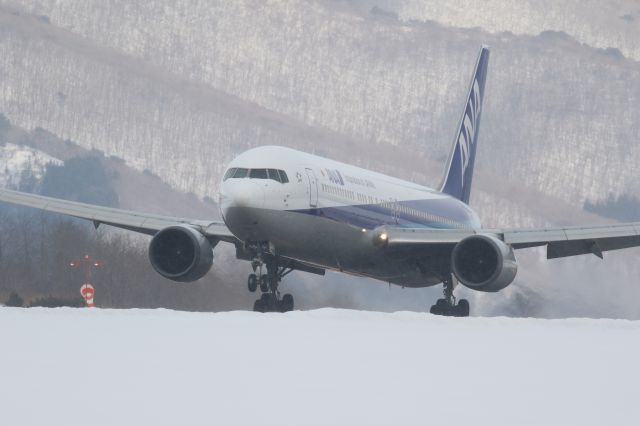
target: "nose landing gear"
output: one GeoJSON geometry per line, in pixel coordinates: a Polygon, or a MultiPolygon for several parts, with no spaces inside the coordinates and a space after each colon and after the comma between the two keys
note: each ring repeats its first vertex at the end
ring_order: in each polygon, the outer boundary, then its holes
{"type": "Polygon", "coordinates": [[[430,311],[431,314],[444,316],[467,317],[469,316],[470,309],[469,302],[465,299],[460,299],[456,304],[456,299],[453,294],[455,277],[451,275],[443,281],[443,292],[444,298],[438,299],[435,305],[431,306],[430,311]]]}
{"type": "Polygon", "coordinates": [[[248,280],[248,288],[250,292],[256,292],[258,285],[262,293],[261,297],[255,301],[253,310],[257,312],[288,312],[294,310],[294,300],[292,294],[284,294],[281,298],[278,288],[279,284],[283,277],[293,270],[287,267],[279,266],[278,257],[270,254],[263,253],[256,258],[252,263],[254,269],[254,273],[250,274],[248,280]],[[267,273],[263,274],[263,266],[266,267],[267,273]],[[255,272],[258,272],[257,276],[255,272]]]}

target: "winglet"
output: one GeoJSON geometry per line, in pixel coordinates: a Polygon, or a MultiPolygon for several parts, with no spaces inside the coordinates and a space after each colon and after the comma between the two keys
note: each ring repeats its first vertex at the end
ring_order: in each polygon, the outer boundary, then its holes
{"type": "Polygon", "coordinates": [[[490,50],[487,46],[482,46],[479,53],[467,94],[466,103],[456,133],[440,188],[440,192],[448,194],[468,204],[470,196],[473,173],[482,109],[490,50]]]}

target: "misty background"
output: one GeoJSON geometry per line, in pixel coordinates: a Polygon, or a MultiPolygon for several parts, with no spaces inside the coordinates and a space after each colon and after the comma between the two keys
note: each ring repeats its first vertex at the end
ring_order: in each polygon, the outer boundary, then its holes
{"type": "MultiPolygon", "coordinates": [[[[95,192],[80,190],[89,181],[111,189],[100,202],[125,208],[198,218],[217,217],[217,191],[225,164],[245,149],[266,144],[285,145],[432,186],[439,182],[479,45],[488,44],[492,51],[471,204],[488,227],[521,227],[607,223],[640,219],[640,5],[635,1],[532,1],[341,0],[241,1],[156,0],[139,3],[108,1],[0,1],[0,184],[84,201],[95,192]]],[[[75,295],[80,285],[78,277],[62,270],[67,257],[101,256],[108,266],[95,275],[96,304],[107,307],[156,306],[201,310],[247,309],[256,297],[245,290],[249,263],[236,261],[231,247],[218,246],[211,274],[193,285],[171,283],[154,274],[146,260],[147,238],[51,216],[3,206],[0,239],[0,295],[19,289],[28,298],[50,293],[75,295]],[[40,270],[38,277],[15,273],[40,270]]],[[[639,248],[606,253],[604,262],[592,255],[547,262],[543,249],[518,251],[519,273],[513,285],[497,294],[480,294],[460,288],[457,295],[470,298],[472,314],[553,317],[574,316],[640,318],[639,248]]],[[[410,290],[328,272],[324,278],[294,273],[284,281],[283,290],[294,293],[299,308],[330,306],[379,310],[426,310],[440,294],[440,288],[410,290]]]]}

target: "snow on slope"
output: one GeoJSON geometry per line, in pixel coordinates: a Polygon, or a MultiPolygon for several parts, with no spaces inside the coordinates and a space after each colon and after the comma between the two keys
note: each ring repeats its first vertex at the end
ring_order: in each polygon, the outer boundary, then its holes
{"type": "Polygon", "coordinates": [[[38,179],[42,178],[47,164],[52,163],[59,166],[63,162],[43,152],[26,146],[21,146],[9,143],[0,146],[0,186],[5,187],[13,187],[17,188],[24,172],[31,171],[34,177],[38,179]]]}
{"type": "Polygon", "coordinates": [[[408,312],[388,314],[333,310],[294,312],[286,315],[239,312],[211,314],[152,310],[23,309],[0,308],[0,320],[3,325],[3,349],[0,353],[3,375],[0,387],[3,423],[14,425],[171,425],[228,424],[293,425],[463,425],[633,425],[640,415],[635,392],[640,375],[637,365],[640,354],[640,322],[581,320],[449,319],[408,312]]]}

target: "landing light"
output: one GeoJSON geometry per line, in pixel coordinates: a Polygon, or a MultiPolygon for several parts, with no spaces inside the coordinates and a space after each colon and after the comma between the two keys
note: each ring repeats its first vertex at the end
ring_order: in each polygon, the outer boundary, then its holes
{"type": "Polygon", "coordinates": [[[365,233],[366,231],[366,229],[364,228],[362,228],[362,232],[365,233]]]}
{"type": "Polygon", "coordinates": [[[385,233],[381,233],[379,238],[383,241],[386,241],[388,237],[389,236],[385,233]]]}

